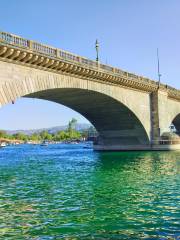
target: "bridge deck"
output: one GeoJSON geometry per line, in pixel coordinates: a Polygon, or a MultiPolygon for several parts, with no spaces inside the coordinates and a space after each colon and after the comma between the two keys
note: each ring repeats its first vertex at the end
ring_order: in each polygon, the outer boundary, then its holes
{"type": "MultiPolygon", "coordinates": [[[[134,88],[150,92],[156,91],[158,88],[158,82],[149,79],[138,75],[121,70],[117,68],[94,61],[71,53],[66,51],[49,46],[11,34],[4,32],[0,32],[0,58],[3,60],[19,61],[27,64],[36,65],[36,67],[44,67],[50,69],[48,70],[67,72],[71,74],[75,74],[103,81],[107,83],[123,85],[134,88]]],[[[159,84],[161,89],[168,92],[168,96],[175,99],[180,100],[180,91],[167,85],[159,84]]]]}

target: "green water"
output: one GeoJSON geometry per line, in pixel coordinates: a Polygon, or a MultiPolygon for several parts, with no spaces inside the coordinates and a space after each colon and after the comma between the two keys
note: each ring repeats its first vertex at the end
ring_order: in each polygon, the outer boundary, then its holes
{"type": "Polygon", "coordinates": [[[32,239],[36,240],[57,239],[180,239],[180,152],[126,152],[118,153],[114,152],[108,153],[102,153],[94,152],[90,149],[85,149],[80,145],[51,145],[47,147],[33,146],[24,146],[8,147],[0,150],[0,239],[32,239]]]}

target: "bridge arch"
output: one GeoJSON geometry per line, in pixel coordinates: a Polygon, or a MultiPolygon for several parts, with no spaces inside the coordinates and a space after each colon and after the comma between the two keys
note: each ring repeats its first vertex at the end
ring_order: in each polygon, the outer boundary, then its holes
{"type": "Polygon", "coordinates": [[[97,129],[100,135],[99,143],[111,145],[118,143],[121,145],[148,145],[150,137],[150,122],[149,97],[147,93],[142,92],[138,92],[134,90],[100,82],[95,80],[94,81],[84,78],[62,74],[57,74],[53,72],[48,72],[43,70],[31,68],[19,65],[4,63],[2,61],[3,68],[11,66],[10,72],[6,73],[5,81],[2,80],[0,86],[0,102],[2,106],[21,97],[26,97],[43,99],[59,103],[71,108],[86,117],[97,129]]]}
{"type": "Polygon", "coordinates": [[[100,135],[100,141],[103,141],[103,145],[104,143],[113,144],[116,140],[122,144],[139,144],[148,143],[148,137],[144,128],[142,124],[134,113],[126,106],[120,102],[107,95],[90,90],[71,88],[59,88],[57,89],[50,89],[42,91],[29,94],[24,97],[43,99],[62,104],[78,112],[91,122],[96,128],[100,135]]]}
{"type": "Polygon", "coordinates": [[[176,127],[177,131],[180,131],[180,105],[178,101],[175,101],[169,98],[168,98],[164,101],[164,105],[162,102],[163,107],[161,107],[160,116],[161,117],[160,120],[161,133],[162,135],[165,131],[166,132],[170,131],[170,127],[172,124],[176,127]]]}
{"type": "Polygon", "coordinates": [[[175,127],[179,135],[180,135],[180,112],[179,115],[178,113],[174,119],[173,119],[172,123],[175,127]]]}

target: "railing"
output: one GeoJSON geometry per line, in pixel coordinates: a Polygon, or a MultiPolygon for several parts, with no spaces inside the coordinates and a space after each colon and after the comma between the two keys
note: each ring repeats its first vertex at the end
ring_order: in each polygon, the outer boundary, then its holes
{"type": "Polygon", "coordinates": [[[17,45],[19,46],[28,48],[29,46],[28,41],[29,43],[29,41],[23,38],[19,37],[18,36],[3,32],[0,32],[0,39],[4,41],[5,42],[9,43],[10,44],[17,45]]]}
{"type": "MultiPolygon", "coordinates": [[[[20,47],[26,48],[39,53],[45,54],[50,56],[55,57],[61,58],[65,60],[73,61],[87,65],[93,67],[97,67],[101,69],[106,71],[111,72],[128,77],[128,73],[108,65],[102,64],[97,63],[96,61],[90,60],[86,58],[78,56],[63,50],[54,48],[49,46],[25,39],[15,35],[4,32],[0,32],[0,41],[3,42],[20,47]]],[[[138,76],[134,74],[129,73],[129,77],[138,78],[138,76]]]]}
{"type": "Polygon", "coordinates": [[[97,62],[84,58],[81,57],[81,63],[84,64],[91,66],[97,67],[97,62]]]}
{"type": "Polygon", "coordinates": [[[59,56],[57,56],[63,59],[73,61],[80,62],[80,57],[78,56],[76,56],[72,54],[62,50],[59,50],[59,56]]]}
{"type": "Polygon", "coordinates": [[[32,42],[32,45],[31,45],[33,49],[34,50],[38,52],[52,56],[54,56],[55,58],[56,54],[56,49],[54,48],[49,47],[35,42],[32,42]]]}
{"type": "Polygon", "coordinates": [[[171,145],[180,144],[180,139],[172,139],[174,140],[168,139],[170,140],[159,139],[161,140],[155,140],[154,139],[153,144],[166,145],[171,145]]]}
{"type": "Polygon", "coordinates": [[[102,64],[100,64],[100,68],[104,69],[108,71],[113,72],[113,70],[114,68],[110,66],[102,64]]]}
{"type": "MultiPolygon", "coordinates": [[[[47,55],[51,57],[60,58],[67,61],[71,61],[91,67],[93,67],[113,73],[121,76],[127,78],[132,78],[134,82],[135,81],[141,83],[145,82],[144,83],[156,86],[157,88],[158,84],[158,83],[147,78],[141,77],[135,74],[127,72],[121,70],[108,65],[102,64],[98,62],[73,54],[63,50],[54,48],[49,46],[25,39],[15,35],[4,32],[0,32],[0,42],[1,42],[12,45],[16,47],[20,47],[28,49],[32,51],[47,55]]],[[[174,89],[166,85],[161,84],[161,88],[165,88],[167,89],[174,94],[179,96],[179,90],[174,89]]]]}

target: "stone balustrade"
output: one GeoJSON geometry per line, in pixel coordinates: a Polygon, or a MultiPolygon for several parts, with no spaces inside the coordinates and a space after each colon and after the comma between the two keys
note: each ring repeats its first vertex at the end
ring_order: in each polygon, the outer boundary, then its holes
{"type": "MultiPolygon", "coordinates": [[[[30,52],[28,56],[22,52],[21,56],[15,57],[17,55],[17,51],[11,54],[10,52],[3,56],[8,57],[13,55],[13,59],[21,60],[22,59],[26,59],[26,62],[32,63],[36,61],[37,65],[46,66],[44,67],[50,66],[54,69],[62,69],[57,67],[60,61],[64,61],[64,63],[68,63],[70,67],[71,72],[75,70],[74,63],[79,65],[86,69],[82,72],[87,75],[91,72],[86,70],[88,69],[92,69],[99,72],[103,72],[100,74],[95,74],[93,73],[95,77],[105,78],[106,81],[113,81],[117,83],[122,83],[127,86],[145,90],[150,91],[154,91],[158,89],[158,82],[149,79],[144,77],[139,76],[135,74],[127,72],[111,66],[82,57],[63,50],[59,49],[49,46],[30,40],[25,39],[21,37],[8,33],[4,32],[0,32],[0,46],[6,46],[20,49],[25,51],[25,49],[30,52]],[[36,55],[33,56],[32,54],[40,54],[43,56],[39,59],[37,64],[36,55]]],[[[180,90],[175,89],[169,86],[160,83],[160,88],[168,92],[169,97],[175,98],[180,100],[180,90]]],[[[0,49],[0,53],[4,54],[3,49],[0,49]]],[[[64,69],[68,67],[63,67],[64,69]]]]}

